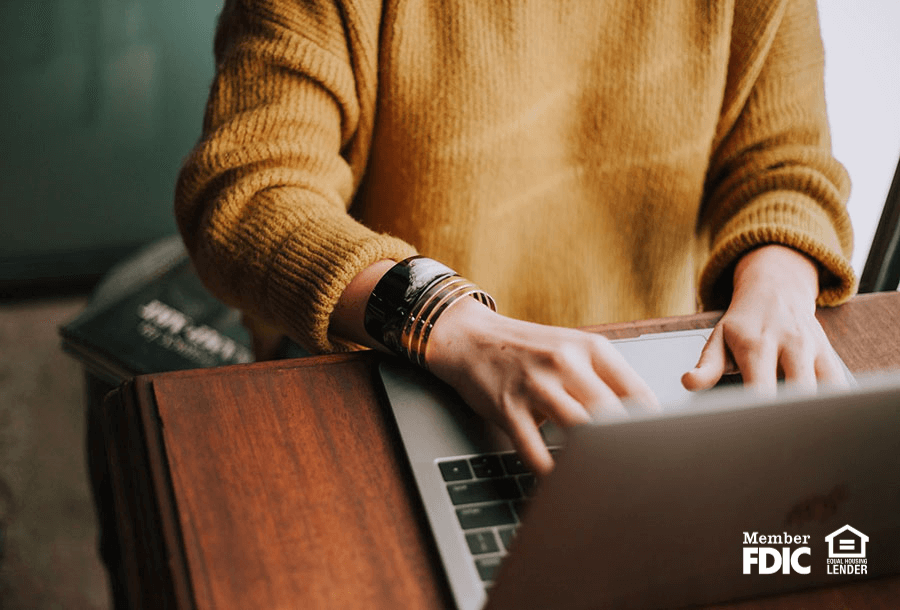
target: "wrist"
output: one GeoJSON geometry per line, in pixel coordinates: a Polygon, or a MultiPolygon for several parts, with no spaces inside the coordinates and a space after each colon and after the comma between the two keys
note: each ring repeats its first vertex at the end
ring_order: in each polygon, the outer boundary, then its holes
{"type": "Polygon", "coordinates": [[[426,356],[436,322],[462,301],[475,300],[492,310],[496,307],[491,296],[474,284],[440,263],[422,256],[414,256],[397,263],[381,277],[369,296],[364,313],[364,327],[369,336],[389,350],[424,368],[429,368],[430,363],[426,356]]]}
{"type": "Polygon", "coordinates": [[[495,319],[501,316],[474,298],[463,298],[447,309],[441,317],[435,322],[427,348],[426,357],[431,371],[446,381],[451,381],[452,371],[457,370],[467,359],[472,349],[478,349],[475,339],[493,325],[495,319]]]}
{"type": "Polygon", "coordinates": [[[814,303],[818,297],[819,287],[818,268],[815,261],[802,252],[789,247],[776,244],[768,244],[745,253],[738,261],[733,274],[734,294],[737,295],[743,291],[762,286],[777,290],[780,287],[789,287],[793,293],[803,296],[814,303]]]}

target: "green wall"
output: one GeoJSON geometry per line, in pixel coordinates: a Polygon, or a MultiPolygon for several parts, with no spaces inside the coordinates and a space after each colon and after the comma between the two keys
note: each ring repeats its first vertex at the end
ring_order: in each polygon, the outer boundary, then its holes
{"type": "Polygon", "coordinates": [[[0,225],[0,283],[99,273],[134,246],[173,232],[172,198],[177,169],[199,134],[205,100],[213,72],[212,36],[222,0],[4,0],[0,5],[0,225]]]}

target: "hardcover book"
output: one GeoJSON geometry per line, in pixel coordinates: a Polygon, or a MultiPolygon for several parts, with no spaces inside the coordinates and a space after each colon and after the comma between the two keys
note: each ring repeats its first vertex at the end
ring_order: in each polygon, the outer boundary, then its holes
{"type": "Polygon", "coordinates": [[[113,384],[140,374],[251,362],[253,358],[249,333],[242,325],[240,313],[217,299],[203,286],[178,238],[171,238],[158,243],[116,268],[101,282],[85,311],[60,329],[64,349],[82,362],[88,371],[113,384]]]}

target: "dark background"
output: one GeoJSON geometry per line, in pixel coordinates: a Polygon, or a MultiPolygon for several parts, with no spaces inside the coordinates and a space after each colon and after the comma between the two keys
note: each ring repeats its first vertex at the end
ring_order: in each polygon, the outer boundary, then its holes
{"type": "Polygon", "coordinates": [[[0,136],[0,169],[0,290],[24,292],[74,284],[89,285],[114,263],[141,244],[175,231],[172,210],[173,189],[178,167],[199,134],[205,100],[213,73],[212,36],[222,0],[4,0],[0,5],[0,136]]]}

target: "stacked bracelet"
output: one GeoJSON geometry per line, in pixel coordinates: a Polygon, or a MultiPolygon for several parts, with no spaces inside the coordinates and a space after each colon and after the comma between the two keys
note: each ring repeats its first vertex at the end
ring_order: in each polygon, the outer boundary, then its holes
{"type": "Polygon", "coordinates": [[[497,310],[493,298],[473,283],[461,277],[446,266],[427,258],[416,256],[400,262],[387,272],[375,287],[367,303],[364,321],[364,327],[368,334],[391,350],[423,368],[427,367],[425,356],[430,335],[435,323],[441,314],[462,298],[470,296],[492,309],[497,310]]]}

